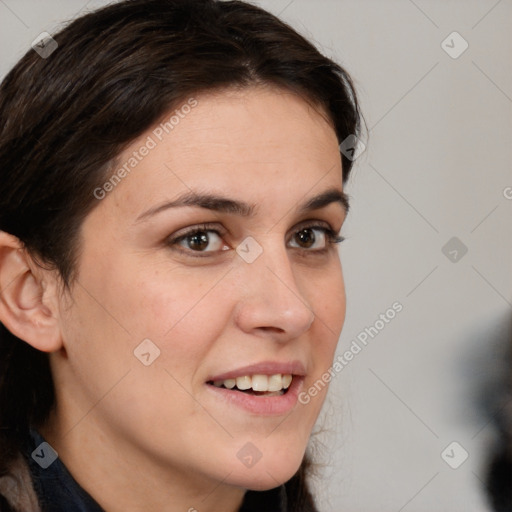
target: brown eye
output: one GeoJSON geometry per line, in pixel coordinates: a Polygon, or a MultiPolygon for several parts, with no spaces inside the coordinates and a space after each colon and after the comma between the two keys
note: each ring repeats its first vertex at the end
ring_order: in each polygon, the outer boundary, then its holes
{"type": "Polygon", "coordinates": [[[316,237],[313,228],[305,228],[296,233],[295,238],[297,242],[301,247],[308,248],[312,247],[316,241],[316,237]]]}
{"type": "Polygon", "coordinates": [[[207,248],[209,243],[209,239],[206,232],[198,232],[198,233],[191,235],[187,237],[188,247],[193,250],[201,251],[207,248]]]}
{"type": "Polygon", "coordinates": [[[306,227],[296,231],[291,240],[291,246],[301,249],[308,249],[312,252],[317,251],[317,252],[327,248],[327,236],[330,231],[329,229],[322,226],[315,226],[313,227],[306,227]]]}
{"type": "Polygon", "coordinates": [[[330,244],[335,244],[343,241],[343,237],[337,235],[330,227],[319,225],[303,227],[296,231],[290,239],[289,244],[292,247],[306,250],[309,252],[315,252],[319,253],[323,250],[327,250],[330,244]]]}
{"type": "Polygon", "coordinates": [[[182,236],[173,242],[188,250],[195,252],[213,252],[225,249],[225,245],[219,233],[213,230],[198,230],[182,236]]]}
{"type": "Polygon", "coordinates": [[[179,246],[182,251],[184,250],[190,253],[210,253],[230,249],[225,244],[221,236],[217,230],[213,229],[198,229],[196,228],[176,238],[169,240],[168,245],[173,246],[179,246]]]}

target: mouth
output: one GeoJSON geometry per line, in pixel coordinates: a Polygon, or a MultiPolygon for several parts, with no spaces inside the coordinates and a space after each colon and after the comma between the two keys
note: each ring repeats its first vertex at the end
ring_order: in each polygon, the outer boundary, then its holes
{"type": "Polygon", "coordinates": [[[276,397],[281,396],[287,393],[292,383],[294,376],[290,374],[282,374],[279,373],[270,375],[261,374],[247,375],[219,380],[211,380],[206,383],[217,388],[230,390],[243,393],[249,395],[267,397],[276,397]]]}
{"type": "Polygon", "coordinates": [[[216,407],[230,407],[234,406],[238,409],[242,409],[254,415],[263,416],[283,415],[289,413],[297,404],[299,394],[303,386],[306,374],[304,365],[296,361],[289,363],[265,362],[240,368],[233,371],[210,377],[205,383],[210,395],[215,402],[216,407]]]}

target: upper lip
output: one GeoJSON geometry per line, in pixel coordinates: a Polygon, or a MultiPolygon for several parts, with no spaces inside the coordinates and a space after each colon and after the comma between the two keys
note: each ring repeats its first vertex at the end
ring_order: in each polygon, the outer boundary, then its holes
{"type": "Polygon", "coordinates": [[[255,375],[264,375],[289,374],[299,376],[303,376],[306,374],[304,365],[299,361],[283,362],[265,361],[258,363],[249,365],[230,371],[210,377],[207,381],[217,381],[238,378],[236,377],[255,375]]]}

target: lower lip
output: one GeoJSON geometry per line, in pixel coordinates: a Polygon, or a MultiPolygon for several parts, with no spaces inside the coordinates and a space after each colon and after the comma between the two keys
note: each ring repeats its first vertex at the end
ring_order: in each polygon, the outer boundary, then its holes
{"type": "Polygon", "coordinates": [[[219,398],[231,405],[232,404],[254,414],[272,416],[285,414],[291,411],[296,405],[298,400],[298,396],[303,385],[304,377],[294,376],[291,384],[286,393],[282,395],[270,397],[253,395],[224,388],[220,388],[206,383],[207,388],[219,398]]]}

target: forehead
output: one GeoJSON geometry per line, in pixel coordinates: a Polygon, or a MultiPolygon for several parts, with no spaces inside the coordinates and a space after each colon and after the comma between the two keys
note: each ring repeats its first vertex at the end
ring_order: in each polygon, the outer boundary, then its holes
{"type": "Polygon", "coordinates": [[[109,200],[121,207],[127,203],[135,216],[152,201],[157,201],[163,198],[171,199],[187,190],[229,192],[236,196],[248,197],[257,202],[274,195],[288,196],[305,194],[317,184],[324,188],[342,185],[341,160],[335,133],[325,114],[304,99],[288,91],[265,88],[250,88],[242,90],[231,90],[189,98],[169,112],[154,126],[128,147],[119,157],[111,173],[115,174],[124,168],[123,177],[109,194],[109,200]]]}

